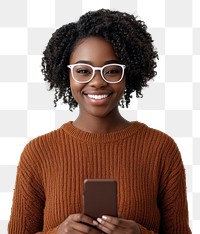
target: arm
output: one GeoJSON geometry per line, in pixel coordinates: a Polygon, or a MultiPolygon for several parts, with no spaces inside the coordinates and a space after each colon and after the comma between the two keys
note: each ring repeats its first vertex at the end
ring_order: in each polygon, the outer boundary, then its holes
{"type": "Polygon", "coordinates": [[[160,182],[158,198],[158,203],[160,210],[161,214],[161,218],[160,233],[165,234],[171,233],[171,234],[175,233],[179,234],[191,234],[191,231],[189,227],[187,199],[186,186],[186,182],[185,171],[184,167],[179,150],[177,146],[172,139],[167,143],[170,145],[170,149],[164,152],[163,153],[163,160],[161,168],[160,178],[160,182]]]}
{"type": "MultiPolygon", "coordinates": [[[[157,200],[157,205],[159,209],[160,213],[160,223],[159,234],[191,234],[191,231],[189,225],[187,200],[185,171],[180,152],[176,144],[172,138],[164,134],[164,135],[158,137],[162,143],[158,155],[158,164],[154,165],[156,169],[155,180],[158,185],[157,200]]],[[[147,227],[142,227],[139,223],[141,234],[152,234],[155,233],[145,228],[147,227]]]]}
{"type": "Polygon", "coordinates": [[[73,214],[68,216],[64,222],[52,228],[47,230],[43,230],[43,218],[45,203],[45,196],[41,169],[40,162],[38,158],[33,156],[34,154],[30,147],[28,145],[23,152],[20,161],[18,168],[14,194],[13,203],[10,220],[8,227],[8,234],[51,234],[78,233],[83,233],[98,234],[101,232],[92,228],[93,222],[91,218],[81,214],[73,214]],[[69,232],[65,231],[69,229],[69,232]],[[87,225],[89,223],[90,227],[87,225]]]}
{"type": "Polygon", "coordinates": [[[21,156],[20,162],[18,166],[16,181],[14,193],[12,209],[9,223],[8,228],[8,234],[26,234],[39,233],[52,234],[56,233],[56,228],[53,229],[46,232],[37,232],[42,231],[43,227],[43,211],[45,203],[45,197],[42,185],[41,179],[39,176],[39,167],[33,166],[35,165],[32,159],[30,151],[26,147],[23,152],[21,156]]]}

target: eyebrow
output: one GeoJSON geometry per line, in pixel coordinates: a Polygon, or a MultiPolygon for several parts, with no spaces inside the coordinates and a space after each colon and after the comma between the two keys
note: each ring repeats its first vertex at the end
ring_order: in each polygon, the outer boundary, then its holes
{"type": "MultiPolygon", "coordinates": [[[[80,60],[75,63],[75,64],[79,63],[83,63],[91,65],[93,65],[92,61],[84,60],[80,60]]],[[[117,60],[107,60],[109,61],[105,61],[104,64],[105,65],[114,63],[118,63],[116,64],[121,63],[117,60]]]]}

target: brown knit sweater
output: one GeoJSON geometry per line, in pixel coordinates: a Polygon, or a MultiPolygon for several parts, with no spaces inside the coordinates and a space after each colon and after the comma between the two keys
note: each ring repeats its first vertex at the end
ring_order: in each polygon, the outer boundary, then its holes
{"type": "Polygon", "coordinates": [[[104,134],[90,133],[75,128],[70,121],[57,130],[39,137],[31,141],[25,148],[22,154],[18,169],[11,216],[8,229],[8,234],[35,234],[33,233],[51,234],[56,233],[56,227],[64,221],[70,214],[83,212],[83,203],[82,199],[83,189],[83,181],[87,178],[115,178],[118,182],[118,212],[122,218],[134,220],[138,223],[142,234],[151,234],[155,233],[166,234],[191,234],[188,223],[188,213],[186,196],[185,173],[179,150],[173,140],[165,134],[157,130],[152,129],[143,124],[138,122],[134,122],[126,128],[119,131],[104,134]]]}

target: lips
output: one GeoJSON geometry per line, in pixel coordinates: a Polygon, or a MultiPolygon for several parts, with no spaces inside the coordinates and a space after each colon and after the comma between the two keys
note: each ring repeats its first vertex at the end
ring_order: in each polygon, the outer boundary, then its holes
{"type": "Polygon", "coordinates": [[[107,98],[109,95],[109,94],[93,95],[95,94],[87,94],[88,97],[94,99],[98,100],[107,98]]]}
{"type": "Polygon", "coordinates": [[[104,92],[106,91],[102,92],[97,92],[90,91],[86,92],[83,92],[83,93],[86,98],[87,99],[85,99],[87,103],[93,106],[98,106],[107,105],[110,101],[110,97],[111,99],[112,92],[104,92]]]}
{"type": "Polygon", "coordinates": [[[98,100],[105,99],[110,96],[111,96],[113,92],[110,90],[100,90],[102,91],[98,90],[100,91],[95,90],[97,91],[90,90],[86,90],[88,91],[83,91],[83,94],[86,96],[91,99],[98,100]]]}

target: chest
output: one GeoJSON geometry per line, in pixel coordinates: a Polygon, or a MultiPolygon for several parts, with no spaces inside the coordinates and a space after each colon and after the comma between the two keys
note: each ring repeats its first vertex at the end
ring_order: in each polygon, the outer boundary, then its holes
{"type": "Polygon", "coordinates": [[[159,211],[157,205],[157,186],[158,186],[155,169],[151,165],[151,160],[146,156],[147,161],[143,159],[144,155],[138,155],[132,149],[132,153],[125,151],[127,150],[123,146],[115,148],[106,145],[103,147],[98,146],[94,147],[82,146],[82,151],[77,151],[76,148],[70,151],[66,150],[65,153],[57,155],[56,164],[54,162],[54,167],[50,167],[50,175],[48,178],[44,178],[44,184],[46,200],[45,205],[44,216],[46,220],[50,220],[53,216],[57,222],[63,221],[68,215],[75,213],[81,213],[83,210],[83,180],[89,178],[107,178],[116,179],[118,183],[118,211],[121,217],[129,219],[141,221],[146,215],[148,219],[152,219],[151,214],[154,209],[154,216],[159,216],[159,211]]]}

